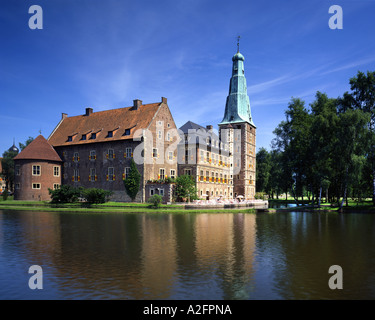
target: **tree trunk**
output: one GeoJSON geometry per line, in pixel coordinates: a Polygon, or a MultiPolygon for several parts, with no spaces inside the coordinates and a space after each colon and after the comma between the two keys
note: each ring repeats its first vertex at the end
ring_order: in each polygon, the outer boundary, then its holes
{"type": "Polygon", "coordinates": [[[342,211],[342,206],[343,208],[344,201],[346,197],[347,189],[347,184],[345,184],[344,193],[343,197],[340,203],[339,210],[340,211],[342,211]]]}
{"type": "Polygon", "coordinates": [[[328,196],[328,186],[326,189],[326,203],[330,202],[329,201],[328,196]]]}
{"type": "Polygon", "coordinates": [[[294,200],[295,200],[297,206],[299,206],[298,198],[296,198],[296,193],[294,189],[293,190],[293,185],[291,188],[294,200]]]}
{"type": "Polygon", "coordinates": [[[322,186],[320,186],[319,193],[318,208],[320,208],[321,204],[321,198],[322,190],[322,186]]]}

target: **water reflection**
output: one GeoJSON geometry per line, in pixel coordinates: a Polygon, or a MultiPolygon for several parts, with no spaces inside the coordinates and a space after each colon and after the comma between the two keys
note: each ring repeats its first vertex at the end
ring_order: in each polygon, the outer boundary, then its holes
{"type": "Polygon", "coordinates": [[[375,216],[360,214],[343,215],[320,213],[236,214],[186,214],[182,215],[41,213],[30,212],[0,211],[0,299],[346,299],[373,299],[375,284],[374,272],[375,254],[375,216]],[[34,264],[42,265],[44,273],[44,289],[38,292],[28,289],[28,267],[34,264]],[[330,290],[328,286],[328,267],[334,264],[340,265],[344,271],[344,290],[330,290]]]}

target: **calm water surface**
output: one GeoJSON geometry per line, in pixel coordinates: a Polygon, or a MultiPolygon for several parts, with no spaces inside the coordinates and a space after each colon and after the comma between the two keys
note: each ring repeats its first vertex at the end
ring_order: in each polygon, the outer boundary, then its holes
{"type": "Polygon", "coordinates": [[[183,214],[179,215],[157,214],[105,214],[51,213],[16,211],[0,211],[0,299],[375,299],[375,214],[280,213],[274,214],[183,214]],[[28,286],[29,277],[28,268],[32,265],[40,265],[43,269],[43,290],[31,290],[28,286]],[[331,290],[328,286],[329,275],[328,270],[331,265],[340,265],[343,270],[343,290],[331,290]]]}

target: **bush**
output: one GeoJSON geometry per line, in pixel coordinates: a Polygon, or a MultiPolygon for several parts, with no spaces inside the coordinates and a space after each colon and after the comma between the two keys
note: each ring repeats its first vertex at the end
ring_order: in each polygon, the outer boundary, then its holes
{"type": "Polygon", "coordinates": [[[132,200],[133,201],[134,201],[139,190],[140,186],[141,176],[133,159],[132,158],[130,166],[130,170],[127,178],[123,181],[125,188],[126,192],[132,200]]]}
{"type": "Polygon", "coordinates": [[[113,193],[114,192],[105,190],[102,189],[92,188],[90,188],[82,190],[82,196],[88,204],[99,204],[107,202],[109,198],[113,193]]]}
{"type": "Polygon", "coordinates": [[[159,208],[161,206],[162,200],[162,196],[157,194],[154,194],[153,196],[149,198],[147,202],[150,203],[150,207],[157,208],[159,208]]]}
{"type": "Polygon", "coordinates": [[[8,191],[6,187],[2,194],[3,199],[5,202],[8,198],[8,194],[9,196],[8,191]]]}
{"type": "Polygon", "coordinates": [[[192,176],[186,175],[182,175],[177,178],[176,181],[175,195],[178,201],[188,199],[193,200],[198,199],[197,195],[196,186],[195,182],[192,176]]]}
{"type": "Polygon", "coordinates": [[[266,196],[267,195],[263,192],[256,192],[254,197],[255,199],[259,199],[264,200],[266,196]]]}
{"type": "Polygon", "coordinates": [[[78,188],[68,185],[63,185],[58,188],[54,190],[49,188],[49,193],[51,196],[51,202],[54,203],[72,203],[77,201],[81,194],[82,188],[78,188]]]}

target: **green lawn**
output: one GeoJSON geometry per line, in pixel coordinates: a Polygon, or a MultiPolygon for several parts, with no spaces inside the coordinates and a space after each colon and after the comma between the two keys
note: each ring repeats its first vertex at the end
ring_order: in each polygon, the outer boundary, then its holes
{"type": "Polygon", "coordinates": [[[85,213],[94,212],[101,213],[105,212],[120,213],[171,213],[175,214],[198,213],[256,213],[255,209],[246,208],[240,209],[186,209],[180,205],[161,205],[161,207],[157,209],[150,208],[148,203],[132,203],[110,202],[103,204],[93,205],[89,207],[82,206],[82,203],[77,203],[57,205],[51,203],[47,201],[18,201],[10,200],[4,201],[0,200],[0,209],[17,210],[47,211],[62,212],[81,212],[85,213]]]}

